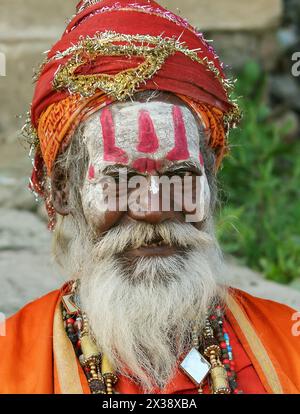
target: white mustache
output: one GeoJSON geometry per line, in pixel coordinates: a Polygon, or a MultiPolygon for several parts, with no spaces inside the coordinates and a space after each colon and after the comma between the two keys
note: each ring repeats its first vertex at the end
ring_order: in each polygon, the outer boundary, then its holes
{"type": "Polygon", "coordinates": [[[145,223],[137,223],[121,224],[109,230],[95,245],[96,249],[106,255],[112,256],[116,254],[120,254],[128,249],[137,249],[144,245],[148,245],[159,239],[168,245],[184,249],[198,248],[205,246],[212,245],[215,241],[211,234],[205,231],[196,229],[192,224],[186,223],[180,223],[172,221],[169,221],[164,223],[153,225],[145,223]]]}

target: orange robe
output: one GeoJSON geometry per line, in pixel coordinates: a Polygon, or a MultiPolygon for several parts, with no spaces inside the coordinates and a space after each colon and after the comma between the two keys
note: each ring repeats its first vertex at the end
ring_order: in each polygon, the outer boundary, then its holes
{"type": "MultiPolygon", "coordinates": [[[[73,347],[66,334],[64,329],[61,311],[61,300],[62,290],[57,290],[29,304],[6,321],[6,336],[0,338],[0,393],[33,394],[50,394],[54,393],[75,394],[90,393],[86,378],[74,352],[73,347]]],[[[270,301],[256,298],[244,292],[231,289],[226,314],[226,319],[244,353],[242,365],[247,365],[249,360],[252,368],[242,371],[257,383],[257,393],[294,394],[300,394],[300,336],[295,336],[295,311],[284,305],[270,301]]],[[[178,371],[172,382],[163,392],[168,393],[189,393],[196,392],[196,388],[182,372],[178,371]]],[[[117,391],[124,393],[139,393],[137,386],[130,381],[120,377],[117,391]]]]}

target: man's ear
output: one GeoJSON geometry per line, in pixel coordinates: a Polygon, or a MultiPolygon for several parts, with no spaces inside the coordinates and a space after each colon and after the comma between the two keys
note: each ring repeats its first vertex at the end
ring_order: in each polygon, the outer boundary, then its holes
{"type": "Polygon", "coordinates": [[[69,183],[66,172],[61,169],[56,165],[52,171],[51,180],[52,204],[58,214],[65,216],[70,213],[69,200],[69,183]]]}

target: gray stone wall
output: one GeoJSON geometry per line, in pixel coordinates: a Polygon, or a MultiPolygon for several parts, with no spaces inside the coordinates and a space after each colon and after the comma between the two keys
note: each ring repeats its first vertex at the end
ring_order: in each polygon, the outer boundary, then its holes
{"type": "Polygon", "coordinates": [[[17,117],[25,114],[29,107],[33,92],[33,86],[32,82],[33,68],[38,66],[43,57],[42,53],[50,48],[52,44],[56,42],[64,29],[67,19],[74,13],[76,0],[1,0],[0,5],[0,51],[6,55],[6,77],[0,77],[0,142],[15,141],[17,137],[17,132],[25,120],[17,117]]]}

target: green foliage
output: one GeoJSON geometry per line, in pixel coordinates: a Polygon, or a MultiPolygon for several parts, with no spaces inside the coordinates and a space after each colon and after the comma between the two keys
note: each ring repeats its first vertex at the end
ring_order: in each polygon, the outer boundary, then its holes
{"type": "Polygon", "coordinates": [[[240,102],[244,115],[244,120],[240,128],[232,132],[230,137],[231,147],[231,154],[225,159],[223,168],[219,176],[221,191],[221,208],[217,218],[217,229],[219,238],[224,251],[238,257],[246,264],[252,268],[263,272],[267,278],[283,283],[287,283],[300,276],[300,139],[288,142],[285,138],[290,127],[286,124],[280,128],[270,121],[271,111],[265,103],[264,97],[266,86],[266,78],[256,63],[249,62],[240,75],[237,84],[237,96],[243,96],[240,102]]]}

